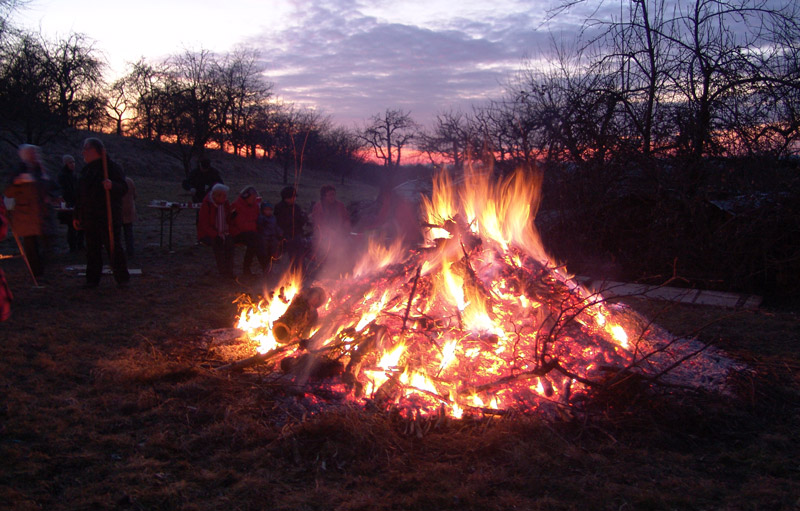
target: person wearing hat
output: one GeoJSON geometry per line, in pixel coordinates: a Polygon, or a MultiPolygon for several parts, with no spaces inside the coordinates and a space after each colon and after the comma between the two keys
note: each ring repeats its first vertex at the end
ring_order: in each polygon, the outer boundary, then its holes
{"type": "Polygon", "coordinates": [[[269,273],[271,262],[279,257],[279,245],[283,235],[282,229],[278,225],[277,220],[273,213],[273,205],[267,201],[260,204],[260,213],[257,220],[257,225],[259,241],[259,261],[266,261],[267,266],[262,265],[262,272],[269,273]]]}

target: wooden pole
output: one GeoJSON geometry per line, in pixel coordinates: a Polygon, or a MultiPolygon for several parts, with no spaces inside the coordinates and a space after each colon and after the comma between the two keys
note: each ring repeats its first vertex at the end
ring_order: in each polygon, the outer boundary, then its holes
{"type": "MultiPolygon", "coordinates": [[[[113,219],[112,211],[111,207],[110,190],[104,186],[106,202],[109,243],[109,249],[111,258],[110,265],[113,266],[114,252],[114,242],[113,219]]],[[[104,148],[102,151],[102,162],[104,181],[109,179],[108,174],[107,154],[104,148]]]]}
{"type": "Polygon", "coordinates": [[[12,234],[17,244],[19,250],[25,262],[31,276],[33,280],[35,287],[40,287],[38,282],[35,276],[26,253],[20,240],[17,234],[12,228],[12,234]]]}

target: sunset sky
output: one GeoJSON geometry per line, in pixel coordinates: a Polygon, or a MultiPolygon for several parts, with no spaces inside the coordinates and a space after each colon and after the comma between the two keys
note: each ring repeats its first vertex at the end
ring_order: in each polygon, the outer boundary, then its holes
{"type": "Polygon", "coordinates": [[[139,0],[135,2],[98,2],[87,0],[31,0],[13,17],[17,24],[41,32],[48,38],[66,36],[72,31],[87,34],[109,62],[108,78],[124,73],[127,64],[143,56],[152,61],[185,50],[207,49],[221,54],[240,45],[257,49],[263,59],[268,79],[275,84],[275,93],[287,101],[318,108],[338,123],[347,126],[361,125],[366,118],[389,107],[409,110],[417,121],[427,125],[437,112],[449,109],[468,110],[470,105],[498,97],[507,78],[522,65],[525,58],[539,55],[546,50],[552,37],[561,38],[574,33],[582,16],[578,11],[545,23],[548,10],[555,6],[558,0],[461,0],[457,2],[438,0],[370,1],[333,0],[300,2],[296,0],[139,0]]]}

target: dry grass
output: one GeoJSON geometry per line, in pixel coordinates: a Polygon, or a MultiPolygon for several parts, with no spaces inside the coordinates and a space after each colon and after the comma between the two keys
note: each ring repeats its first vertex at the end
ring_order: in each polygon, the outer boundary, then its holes
{"type": "MultiPolygon", "coordinates": [[[[20,259],[2,262],[16,297],[12,319],[0,326],[0,509],[151,509],[400,510],[416,509],[533,510],[637,509],[736,510],[797,509],[800,492],[798,313],[779,309],[734,313],[719,309],[638,303],[636,308],[660,317],[659,323],[679,334],[720,318],[699,335],[756,367],[757,375],[741,377],[736,398],[697,394],[669,394],[627,405],[600,406],[589,420],[545,424],[536,418],[518,417],[469,422],[445,421],[413,425],[393,415],[336,406],[316,415],[288,388],[266,379],[266,367],[242,374],[220,376],[209,368],[239,353],[235,346],[210,346],[204,331],[232,326],[236,311],[233,301],[241,292],[259,293],[261,285],[218,281],[208,249],[194,245],[191,214],[177,218],[174,253],[158,248],[158,219],[146,211],[137,227],[140,253],[130,266],[143,269],[127,290],[117,290],[107,276],[97,290],[78,290],[81,278],[63,267],[84,261],[64,253],[48,268],[46,288],[33,290],[20,259]]],[[[163,195],[179,185],[163,178],[133,174],[140,186],[140,205],[154,198],[179,199],[163,195]]],[[[236,185],[254,181],[254,175],[225,176],[236,185]]],[[[280,183],[256,183],[261,190],[280,189],[280,183]]],[[[8,241],[0,244],[3,254],[14,249],[8,241]]],[[[344,197],[368,193],[342,189],[344,197]]]]}

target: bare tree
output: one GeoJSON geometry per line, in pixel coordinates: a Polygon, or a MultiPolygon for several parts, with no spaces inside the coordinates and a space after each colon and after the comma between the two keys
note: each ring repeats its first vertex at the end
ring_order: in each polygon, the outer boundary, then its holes
{"type": "Polygon", "coordinates": [[[427,154],[432,163],[436,164],[446,162],[450,164],[455,168],[460,168],[466,160],[471,158],[473,151],[473,132],[471,120],[462,112],[450,110],[437,114],[434,127],[431,132],[419,132],[419,148],[427,154]]]}
{"type": "Polygon", "coordinates": [[[257,65],[257,55],[255,51],[242,49],[226,56],[219,66],[219,77],[221,90],[222,108],[225,121],[219,134],[218,139],[220,146],[230,142],[235,153],[248,146],[247,142],[249,131],[253,129],[253,123],[258,116],[270,110],[268,102],[272,94],[271,90],[273,85],[263,79],[263,69],[257,65]]]}
{"type": "Polygon", "coordinates": [[[86,95],[76,102],[73,124],[74,127],[88,131],[101,131],[108,127],[107,104],[107,99],[104,92],[98,88],[93,92],[86,95]]]}
{"type": "Polygon", "coordinates": [[[510,155],[513,142],[505,106],[503,102],[494,100],[483,106],[473,108],[473,125],[474,137],[473,141],[475,154],[479,155],[485,163],[504,165],[510,155]]]}
{"type": "Polygon", "coordinates": [[[102,63],[95,55],[92,45],[84,35],[73,33],[64,39],[57,41],[52,45],[45,43],[48,58],[47,65],[55,87],[57,111],[58,116],[71,126],[75,126],[78,104],[83,103],[84,108],[102,81],[102,63]]]}
{"type": "Polygon", "coordinates": [[[413,120],[409,111],[386,109],[384,113],[373,115],[365,124],[359,135],[374,152],[375,156],[382,161],[387,168],[395,168],[400,166],[402,151],[417,135],[419,127],[413,120]]]}
{"type": "Polygon", "coordinates": [[[177,155],[183,164],[186,174],[190,172],[192,160],[199,157],[204,153],[206,146],[223,126],[225,121],[227,104],[221,89],[219,67],[214,54],[207,50],[201,50],[197,52],[186,51],[181,54],[173,56],[169,61],[164,94],[166,101],[166,114],[162,120],[165,128],[165,135],[173,140],[172,147],[177,150],[177,155]]]}
{"type": "Polygon", "coordinates": [[[120,136],[124,134],[124,128],[125,114],[133,109],[135,104],[132,99],[127,89],[128,83],[126,79],[122,78],[115,81],[107,91],[105,105],[105,114],[113,124],[115,133],[120,136]]]}
{"type": "Polygon", "coordinates": [[[101,80],[101,66],[92,48],[81,34],[73,34],[65,39],[51,43],[34,34],[22,33],[10,38],[3,44],[0,56],[0,122],[4,139],[15,145],[24,142],[42,144],[56,136],[67,126],[75,126],[78,121],[85,118],[85,109],[92,104],[91,98],[96,94],[101,80]]]}
{"type": "MultiPolygon", "coordinates": [[[[752,145],[754,141],[732,140],[731,132],[747,138],[756,137],[789,140],[795,132],[792,109],[788,106],[798,85],[796,57],[800,32],[800,6],[791,0],[695,0],[673,3],[662,0],[633,0],[620,3],[620,14],[609,18],[586,20],[589,28],[601,28],[600,35],[588,41],[585,48],[597,51],[593,73],[615,77],[610,90],[616,91],[625,107],[629,134],[639,140],[643,154],[648,156],[655,147],[665,154],[678,152],[697,164],[703,157],[728,154],[730,150],[752,145]],[[767,104],[775,105],[774,109],[758,108],[767,104]],[[785,119],[778,118],[777,112],[789,116],[785,119]],[[765,130],[753,129],[764,124],[765,130]]],[[[565,2],[561,7],[568,8],[580,2],[565,2]]]]}
{"type": "Polygon", "coordinates": [[[657,146],[663,150],[668,144],[665,140],[668,130],[663,128],[666,107],[663,103],[669,96],[664,93],[673,66],[670,62],[668,39],[673,33],[667,11],[667,2],[663,0],[632,0],[628,2],[621,2],[619,15],[587,20],[588,25],[601,28],[601,34],[588,43],[599,52],[592,67],[595,74],[613,76],[612,87],[619,92],[630,133],[627,135],[639,141],[639,149],[646,158],[653,152],[654,137],[657,146]]]}
{"type": "Polygon", "coordinates": [[[9,32],[13,32],[13,27],[9,20],[12,13],[20,7],[28,3],[27,0],[0,0],[0,41],[2,41],[9,32]]]}
{"type": "Polygon", "coordinates": [[[315,141],[320,135],[320,126],[327,122],[319,113],[312,110],[300,109],[296,108],[292,105],[284,105],[272,118],[271,128],[266,146],[270,148],[273,156],[281,166],[283,170],[283,183],[289,183],[289,173],[290,169],[296,176],[302,171],[306,155],[307,148],[314,145],[315,141]]]}
{"type": "Polygon", "coordinates": [[[340,184],[344,185],[346,177],[350,174],[354,167],[364,163],[363,151],[365,147],[364,141],[354,132],[342,127],[335,127],[328,125],[321,133],[322,137],[317,145],[312,150],[315,154],[315,159],[318,163],[317,168],[326,170],[340,177],[340,184]]]}
{"type": "Polygon", "coordinates": [[[147,62],[143,58],[132,64],[130,72],[122,78],[125,95],[130,97],[130,101],[134,104],[130,121],[134,133],[148,140],[160,140],[162,130],[162,118],[161,111],[162,99],[165,92],[165,80],[166,72],[163,66],[157,67],[147,62]]]}
{"type": "Polygon", "coordinates": [[[46,50],[37,37],[30,34],[24,34],[3,46],[3,55],[0,61],[0,124],[3,140],[15,146],[24,143],[41,144],[54,137],[62,129],[55,113],[57,107],[52,101],[52,80],[48,71],[46,50]]]}

